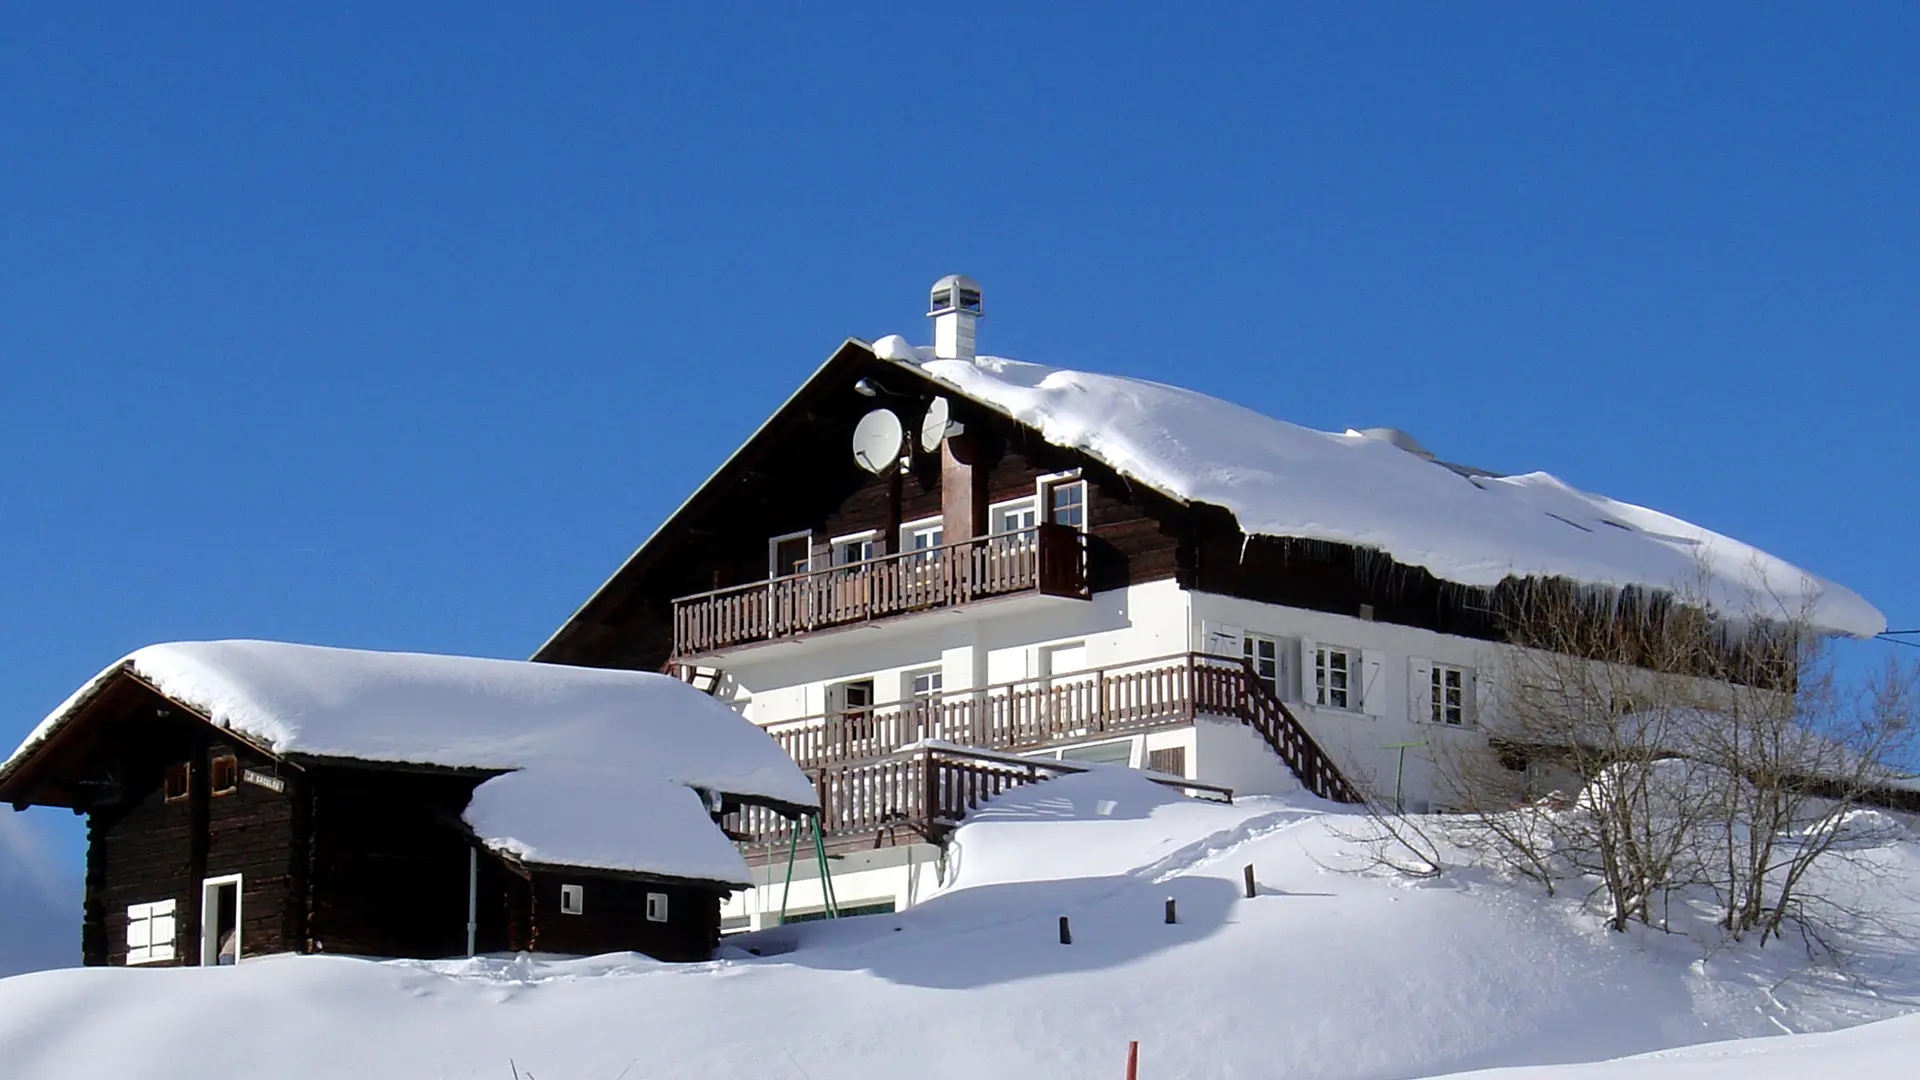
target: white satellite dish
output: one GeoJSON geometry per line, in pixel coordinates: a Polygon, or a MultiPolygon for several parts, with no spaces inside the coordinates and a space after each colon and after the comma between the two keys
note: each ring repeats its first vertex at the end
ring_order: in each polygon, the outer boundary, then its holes
{"type": "Polygon", "coordinates": [[[938,450],[943,439],[963,433],[965,426],[951,419],[950,402],[943,397],[936,397],[930,404],[920,430],[920,444],[923,450],[930,453],[938,450]]]}
{"type": "Polygon", "coordinates": [[[856,462],[869,473],[880,474],[890,467],[899,459],[904,438],[904,429],[898,417],[891,410],[877,409],[863,416],[856,427],[853,438],[853,452],[856,462]]]}

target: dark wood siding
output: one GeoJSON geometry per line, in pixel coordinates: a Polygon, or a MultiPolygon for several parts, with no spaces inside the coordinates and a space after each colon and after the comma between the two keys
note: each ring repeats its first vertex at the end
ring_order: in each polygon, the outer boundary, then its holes
{"type": "Polygon", "coordinates": [[[633,950],[668,961],[692,961],[709,959],[720,938],[720,907],[725,894],[723,889],[684,882],[670,882],[545,866],[532,871],[532,883],[535,932],[533,947],[538,951],[583,954],[633,950]],[[565,914],[561,908],[561,885],[580,884],[585,895],[581,915],[565,914]],[[667,922],[649,921],[646,915],[648,893],[667,896],[667,922]]]}
{"type": "Polygon", "coordinates": [[[1096,592],[1180,575],[1186,523],[1183,505],[1123,478],[1080,452],[1050,445],[1033,430],[930,384],[909,389],[913,374],[875,361],[873,367],[849,366],[840,379],[827,379],[795,414],[771,425],[767,434],[710,484],[645,553],[622,573],[535,658],[552,662],[658,670],[672,653],[672,600],[679,597],[766,579],[770,537],[810,531],[817,565],[825,565],[831,537],[873,530],[877,556],[897,549],[900,523],[942,515],[940,456],[914,450],[911,467],[879,478],[857,468],[849,450],[851,432],[862,414],[875,407],[891,407],[909,421],[918,421],[919,401],[944,392],[975,447],[990,503],[1033,494],[1041,476],[1077,470],[1087,482],[1088,577],[1096,592]],[[850,387],[864,373],[908,398],[864,399],[850,387]]]}
{"type": "Polygon", "coordinates": [[[404,957],[443,957],[465,955],[471,848],[458,821],[480,777],[327,766],[312,768],[312,875],[309,929],[311,950],[319,952],[404,957]]]}
{"type": "Polygon", "coordinates": [[[241,766],[272,774],[275,763],[152,700],[138,700],[108,722],[115,732],[111,752],[96,753],[96,767],[119,780],[118,796],[90,809],[86,893],[83,917],[83,963],[123,965],[127,957],[127,909],[131,905],[172,899],[176,904],[175,965],[198,964],[201,882],[210,877],[241,873],[241,955],[250,956],[296,949],[298,936],[289,936],[289,897],[297,876],[293,800],[242,780],[232,794],[213,796],[208,785],[210,760],[227,755],[239,757],[241,766]],[[167,803],[163,783],[168,765],[190,764],[188,798],[167,803]]]}

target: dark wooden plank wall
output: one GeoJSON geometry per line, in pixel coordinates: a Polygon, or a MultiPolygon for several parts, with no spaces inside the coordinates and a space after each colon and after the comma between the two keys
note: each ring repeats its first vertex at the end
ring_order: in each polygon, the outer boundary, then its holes
{"type": "Polygon", "coordinates": [[[443,957],[465,955],[470,846],[457,825],[478,777],[325,766],[312,768],[310,949],[317,952],[406,957],[443,957]]]}
{"type": "Polygon", "coordinates": [[[540,867],[532,871],[534,936],[531,947],[537,951],[584,954],[626,950],[640,952],[667,961],[693,961],[709,959],[720,938],[720,908],[726,892],[686,882],[669,882],[555,867],[540,867]],[[579,884],[585,888],[581,915],[562,914],[560,885],[579,884]],[[646,895],[651,892],[668,895],[668,922],[653,922],[646,920],[646,895]]]}
{"type": "Polygon", "coordinates": [[[120,732],[117,772],[125,785],[121,802],[91,810],[83,936],[83,962],[93,965],[126,963],[126,907],[170,898],[176,901],[175,965],[198,963],[201,883],[210,877],[241,873],[242,956],[280,952],[296,947],[298,927],[290,917],[292,895],[299,877],[294,832],[297,799],[242,781],[232,794],[213,796],[208,785],[210,760],[232,753],[243,767],[274,773],[274,762],[223,739],[200,723],[155,716],[146,702],[116,722],[120,732]],[[182,762],[192,765],[189,799],[167,804],[162,787],[166,766],[182,762]]]}

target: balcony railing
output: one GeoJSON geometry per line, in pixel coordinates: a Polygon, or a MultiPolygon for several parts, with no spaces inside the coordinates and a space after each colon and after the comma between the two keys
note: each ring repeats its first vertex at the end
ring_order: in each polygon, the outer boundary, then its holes
{"type": "Polygon", "coordinates": [[[1068,525],[1044,524],[1033,528],[682,597],[673,601],[674,653],[675,658],[993,597],[1027,592],[1084,599],[1088,596],[1085,535],[1068,525]]]}
{"type": "Polygon", "coordinates": [[[1240,658],[1192,653],[952,692],[938,698],[767,723],[764,727],[803,768],[820,769],[878,759],[915,744],[934,742],[1013,753],[1105,735],[1129,734],[1185,722],[1206,715],[1238,720],[1253,728],[1312,793],[1337,801],[1358,802],[1360,797],[1302,725],[1240,658]]]}
{"type": "MultiPolygon", "coordinates": [[[[970,812],[991,798],[1013,788],[1060,776],[1086,771],[1087,766],[1071,762],[1011,758],[950,747],[919,747],[876,760],[842,763],[813,772],[820,796],[822,830],[829,845],[836,849],[882,846],[921,840],[938,841],[970,812]]],[[[729,813],[722,824],[761,858],[785,852],[793,840],[793,822],[764,807],[750,806],[729,813]]],[[[1206,783],[1151,776],[1157,782],[1201,799],[1231,801],[1231,789],[1206,783]]]]}

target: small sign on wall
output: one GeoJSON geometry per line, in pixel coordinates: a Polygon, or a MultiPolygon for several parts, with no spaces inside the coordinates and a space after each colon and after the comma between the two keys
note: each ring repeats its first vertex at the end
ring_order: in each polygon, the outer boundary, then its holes
{"type": "Polygon", "coordinates": [[[285,782],[283,778],[275,776],[252,769],[245,769],[242,774],[244,781],[277,793],[285,793],[285,782]]]}

